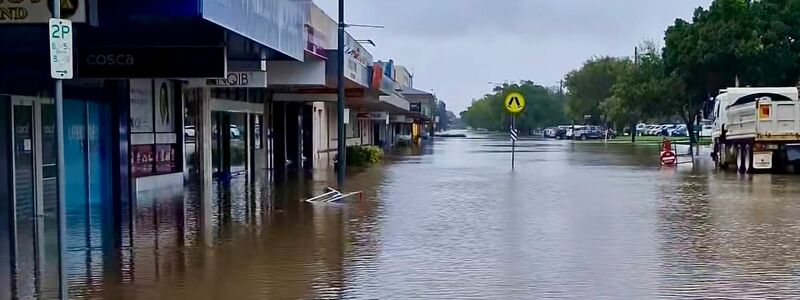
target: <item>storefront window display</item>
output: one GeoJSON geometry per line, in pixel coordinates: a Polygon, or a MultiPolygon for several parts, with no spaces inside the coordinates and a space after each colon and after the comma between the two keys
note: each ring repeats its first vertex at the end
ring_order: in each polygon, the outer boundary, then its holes
{"type": "Polygon", "coordinates": [[[132,175],[137,178],[142,177],[180,172],[180,168],[182,156],[179,152],[176,116],[177,98],[175,83],[168,80],[131,80],[130,87],[130,96],[131,158],[132,175]]]}

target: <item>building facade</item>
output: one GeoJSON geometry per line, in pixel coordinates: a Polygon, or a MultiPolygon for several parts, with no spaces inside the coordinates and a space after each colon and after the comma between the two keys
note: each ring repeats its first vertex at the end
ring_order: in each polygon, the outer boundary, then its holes
{"type": "Polygon", "coordinates": [[[87,266],[78,263],[132,245],[136,233],[130,230],[137,205],[158,197],[156,193],[170,192],[181,193],[186,175],[193,172],[209,178],[216,173],[226,176],[239,171],[265,167],[264,130],[269,121],[264,111],[267,93],[240,87],[192,86],[191,81],[197,79],[231,80],[229,71],[265,71],[261,66],[270,60],[303,60],[303,29],[307,12],[302,3],[288,0],[269,0],[263,6],[251,6],[247,1],[195,0],[122,2],[98,0],[94,1],[61,1],[65,16],[75,20],[74,61],[76,79],[64,81],[64,127],[56,124],[52,82],[49,76],[47,26],[49,15],[48,1],[8,1],[0,3],[0,11],[24,12],[13,18],[0,17],[0,38],[15,43],[3,43],[0,53],[0,160],[9,161],[0,168],[0,298],[56,298],[67,289],[66,283],[87,266]],[[57,178],[57,130],[64,132],[63,156],[66,178],[57,178]],[[60,180],[66,185],[65,198],[60,200],[56,189],[60,180]],[[58,206],[63,206],[67,214],[59,216],[58,206]]]}

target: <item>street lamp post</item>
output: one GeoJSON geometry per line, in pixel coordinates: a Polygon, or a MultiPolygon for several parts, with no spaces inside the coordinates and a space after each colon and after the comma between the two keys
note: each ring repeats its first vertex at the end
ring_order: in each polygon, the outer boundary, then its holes
{"type": "Polygon", "coordinates": [[[346,165],[346,136],[344,120],[345,101],[344,74],[344,65],[345,29],[346,25],[344,19],[344,0],[339,0],[339,6],[338,42],[337,53],[338,57],[337,62],[337,92],[338,96],[337,103],[338,122],[337,126],[338,131],[337,148],[338,157],[337,168],[337,183],[340,190],[344,190],[346,165]]]}

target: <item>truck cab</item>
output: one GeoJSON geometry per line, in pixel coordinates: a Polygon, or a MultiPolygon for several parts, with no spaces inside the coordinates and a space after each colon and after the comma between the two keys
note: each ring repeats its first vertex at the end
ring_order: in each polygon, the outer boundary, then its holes
{"type": "Polygon", "coordinates": [[[711,115],[707,118],[712,121],[713,130],[712,128],[712,139],[719,138],[722,134],[723,126],[725,123],[725,113],[720,114],[724,108],[728,106],[728,100],[727,90],[721,90],[718,96],[714,100],[713,109],[711,115]]]}

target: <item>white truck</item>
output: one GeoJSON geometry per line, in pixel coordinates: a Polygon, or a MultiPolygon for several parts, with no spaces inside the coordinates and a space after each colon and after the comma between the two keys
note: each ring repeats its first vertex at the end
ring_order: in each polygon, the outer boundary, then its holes
{"type": "Polygon", "coordinates": [[[721,91],[715,100],[714,109],[709,118],[713,120],[712,138],[713,142],[712,156],[717,166],[723,169],[735,165],[737,172],[746,173],[784,170],[788,166],[800,163],[800,101],[798,97],[798,87],[779,87],[765,88],[729,88],[721,91]]]}

